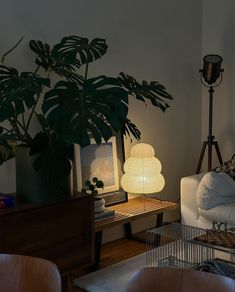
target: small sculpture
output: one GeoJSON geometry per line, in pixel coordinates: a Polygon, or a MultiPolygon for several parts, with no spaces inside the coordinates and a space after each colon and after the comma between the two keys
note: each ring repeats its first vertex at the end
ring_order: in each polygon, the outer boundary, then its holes
{"type": "Polygon", "coordinates": [[[227,226],[227,222],[216,221],[212,221],[212,227],[211,231],[217,232],[221,232],[222,231],[221,228],[224,224],[224,226],[223,231],[226,232],[230,231],[233,232],[235,231],[235,227],[232,227],[228,228],[227,226]]]}

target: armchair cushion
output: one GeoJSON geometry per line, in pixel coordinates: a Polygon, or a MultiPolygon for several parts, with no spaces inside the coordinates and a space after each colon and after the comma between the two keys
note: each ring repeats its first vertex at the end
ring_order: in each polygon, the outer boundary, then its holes
{"type": "Polygon", "coordinates": [[[200,216],[205,218],[211,222],[214,221],[226,222],[232,226],[234,226],[235,222],[235,211],[234,213],[235,207],[235,203],[231,203],[227,204],[221,204],[215,207],[208,210],[199,209],[199,212],[200,216]]]}
{"type": "Polygon", "coordinates": [[[199,185],[197,192],[197,207],[203,210],[208,210],[217,206],[221,204],[228,204],[235,203],[235,182],[227,173],[223,172],[218,173],[216,172],[207,172],[203,177],[199,185]]]}

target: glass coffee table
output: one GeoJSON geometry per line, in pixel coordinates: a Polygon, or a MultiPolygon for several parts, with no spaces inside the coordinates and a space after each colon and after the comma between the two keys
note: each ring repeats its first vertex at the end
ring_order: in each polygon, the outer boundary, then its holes
{"type": "Polygon", "coordinates": [[[222,260],[231,264],[235,263],[235,232],[230,232],[226,235],[224,231],[218,232],[185,225],[178,223],[170,223],[172,224],[165,225],[158,228],[151,229],[146,232],[146,244],[147,248],[146,257],[146,262],[147,266],[173,267],[184,268],[196,268],[203,263],[217,259],[222,260]],[[224,238],[225,243],[221,244],[221,237],[224,238]],[[226,243],[228,235],[231,237],[227,243],[226,243]]]}

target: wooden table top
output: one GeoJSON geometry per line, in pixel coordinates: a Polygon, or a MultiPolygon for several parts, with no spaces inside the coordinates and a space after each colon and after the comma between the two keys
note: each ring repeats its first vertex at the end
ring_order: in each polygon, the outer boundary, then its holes
{"type": "Polygon", "coordinates": [[[173,202],[160,200],[153,198],[141,196],[131,199],[127,202],[120,204],[107,208],[108,209],[115,210],[115,216],[95,223],[95,232],[101,231],[107,229],[116,225],[123,224],[133,221],[133,220],[156,214],[162,213],[166,211],[175,210],[173,209],[179,208],[177,204],[173,202]]]}

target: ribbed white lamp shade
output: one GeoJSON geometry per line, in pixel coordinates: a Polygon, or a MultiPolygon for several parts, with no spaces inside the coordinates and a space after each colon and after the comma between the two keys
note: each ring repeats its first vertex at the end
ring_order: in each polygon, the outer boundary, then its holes
{"type": "Polygon", "coordinates": [[[153,148],[150,144],[140,143],[132,147],[131,151],[131,155],[124,164],[124,170],[125,174],[121,177],[121,185],[123,189],[127,192],[134,193],[139,193],[146,194],[158,192],[162,190],[165,184],[165,180],[161,173],[161,169],[162,169],[160,161],[156,158],[154,156],[155,153],[153,148]]]}

